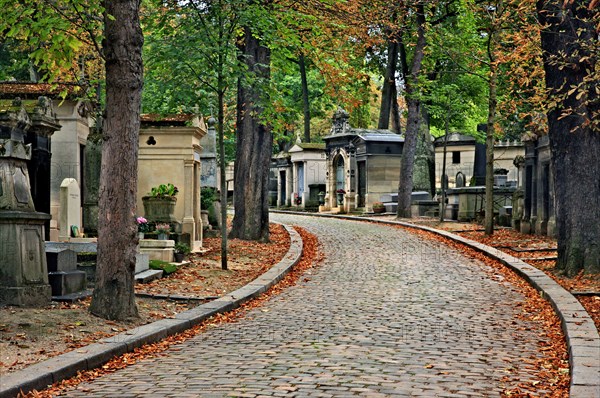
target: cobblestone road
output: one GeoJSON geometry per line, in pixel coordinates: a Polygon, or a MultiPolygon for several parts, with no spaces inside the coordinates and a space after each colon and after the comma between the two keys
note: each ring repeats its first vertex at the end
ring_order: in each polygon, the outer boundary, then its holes
{"type": "Polygon", "coordinates": [[[222,325],[178,346],[166,356],[147,360],[79,387],[68,395],[74,397],[351,397],[479,397],[498,396],[505,386],[503,376],[518,376],[522,381],[533,380],[533,372],[522,360],[537,356],[537,334],[526,324],[515,317],[516,304],[524,298],[500,278],[491,278],[483,270],[485,266],[437,243],[425,242],[418,237],[390,227],[358,222],[273,214],[272,219],[302,226],[318,236],[327,257],[320,268],[236,324],[222,325]]]}

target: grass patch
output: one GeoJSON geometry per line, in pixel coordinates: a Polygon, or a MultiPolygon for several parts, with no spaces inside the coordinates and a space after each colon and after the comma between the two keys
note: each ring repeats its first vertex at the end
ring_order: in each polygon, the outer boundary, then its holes
{"type": "Polygon", "coordinates": [[[174,272],[178,269],[176,265],[165,261],[159,260],[150,260],[149,264],[149,268],[152,269],[159,270],[163,270],[165,274],[170,274],[174,272]]]}

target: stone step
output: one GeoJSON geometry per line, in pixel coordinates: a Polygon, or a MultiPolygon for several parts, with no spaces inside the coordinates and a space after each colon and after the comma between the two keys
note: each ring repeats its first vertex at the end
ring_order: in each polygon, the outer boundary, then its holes
{"type": "Polygon", "coordinates": [[[161,278],[163,274],[163,271],[161,270],[148,269],[148,270],[142,272],[137,274],[135,274],[135,279],[136,283],[147,283],[157,279],[161,278]]]}
{"type": "Polygon", "coordinates": [[[74,302],[91,296],[92,294],[92,290],[84,290],[79,292],[71,293],[66,295],[58,296],[52,296],[52,300],[54,301],[61,302],[74,302]]]}

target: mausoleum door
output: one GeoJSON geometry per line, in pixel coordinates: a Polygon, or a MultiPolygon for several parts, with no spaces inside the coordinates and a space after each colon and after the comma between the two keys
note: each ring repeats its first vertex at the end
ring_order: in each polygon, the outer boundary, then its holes
{"type": "Polygon", "coordinates": [[[366,186],[366,162],[364,161],[357,162],[358,174],[358,191],[359,195],[358,200],[357,207],[365,207],[365,199],[367,191],[366,186]]]}
{"type": "Polygon", "coordinates": [[[298,197],[301,198],[303,197],[304,189],[304,163],[298,163],[297,166],[297,187],[298,197]]]}
{"type": "Polygon", "coordinates": [[[345,185],[344,164],[344,160],[342,156],[338,156],[336,164],[336,191],[340,189],[345,190],[345,185]]]}
{"type": "Polygon", "coordinates": [[[287,197],[286,186],[287,184],[286,173],[284,170],[280,170],[280,195],[281,205],[285,206],[287,203],[287,197]]]}

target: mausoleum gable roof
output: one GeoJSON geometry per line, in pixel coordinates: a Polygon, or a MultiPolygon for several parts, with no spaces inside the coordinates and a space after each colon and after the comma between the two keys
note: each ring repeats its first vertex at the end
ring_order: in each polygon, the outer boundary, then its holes
{"type": "Polygon", "coordinates": [[[68,98],[76,97],[79,95],[83,95],[86,89],[85,87],[74,83],[60,83],[54,84],[30,82],[4,81],[0,81],[0,98],[8,99],[19,97],[22,99],[36,99],[40,96],[58,97],[61,93],[66,92],[68,98]]]}

